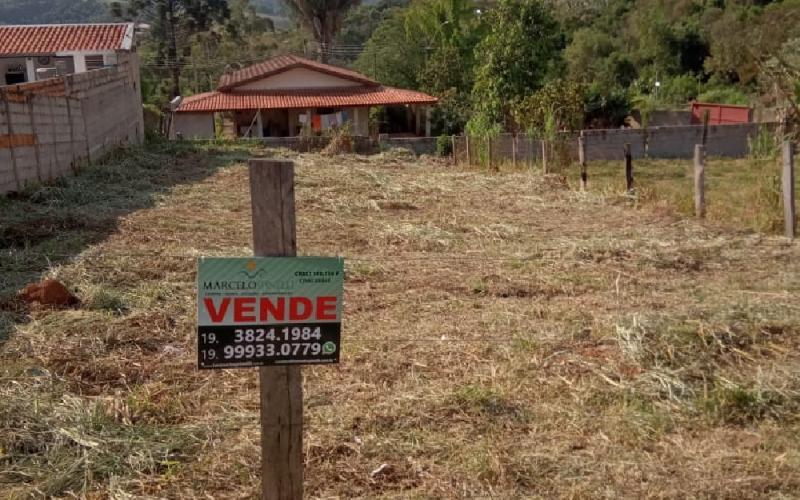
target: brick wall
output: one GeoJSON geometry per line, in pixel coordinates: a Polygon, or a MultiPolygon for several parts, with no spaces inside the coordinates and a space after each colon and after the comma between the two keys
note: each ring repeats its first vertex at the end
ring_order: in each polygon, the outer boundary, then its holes
{"type": "Polygon", "coordinates": [[[82,165],[94,160],[119,144],[140,144],[144,137],[138,64],[135,53],[122,57],[119,66],[25,84],[0,87],[0,193],[19,191],[30,183],[47,181],[76,170],[82,165]]]}

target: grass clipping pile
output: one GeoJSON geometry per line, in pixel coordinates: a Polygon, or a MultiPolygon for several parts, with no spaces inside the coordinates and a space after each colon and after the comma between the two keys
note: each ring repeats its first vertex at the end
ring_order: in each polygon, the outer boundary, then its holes
{"type": "MultiPolygon", "coordinates": [[[[755,497],[800,495],[800,373],[798,369],[800,250],[778,238],[720,231],[670,216],[608,204],[603,197],[574,192],[558,178],[511,170],[490,174],[388,155],[332,157],[283,153],[296,160],[298,247],[301,254],[345,256],[347,268],[342,358],[340,366],[304,368],[306,493],[310,498],[485,497],[755,497]]],[[[254,152],[235,146],[215,145],[167,152],[159,159],[179,158],[164,170],[127,165],[115,187],[119,199],[104,201],[105,212],[88,200],[75,204],[80,192],[100,190],[97,172],[0,207],[19,228],[56,207],[63,221],[85,214],[110,214],[114,223],[75,224],[26,244],[7,244],[2,270],[22,283],[30,266],[69,285],[82,301],[79,309],[0,313],[0,326],[7,335],[0,362],[0,489],[6,496],[214,498],[255,498],[259,473],[257,370],[197,371],[194,333],[195,255],[249,255],[251,233],[247,170],[241,160],[254,152]],[[55,249],[72,256],[53,262],[36,256],[55,249]]]]}

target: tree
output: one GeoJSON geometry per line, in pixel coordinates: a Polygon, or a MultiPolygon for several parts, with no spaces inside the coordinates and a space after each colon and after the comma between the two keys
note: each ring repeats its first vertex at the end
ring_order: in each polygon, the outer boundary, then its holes
{"type": "Polygon", "coordinates": [[[473,0],[415,0],[406,11],[405,22],[407,44],[417,43],[424,47],[425,57],[419,76],[420,89],[439,98],[439,102],[432,115],[432,131],[436,134],[452,134],[462,131],[471,113],[470,98],[474,77],[475,47],[485,33],[485,26],[477,12],[477,6],[473,0]]]}
{"type": "Polygon", "coordinates": [[[361,0],[286,0],[286,4],[302,25],[311,32],[314,38],[320,45],[320,62],[327,62],[336,37],[341,27],[346,14],[350,8],[359,4],[361,0]]]}
{"type": "Polygon", "coordinates": [[[407,42],[405,36],[405,11],[401,9],[391,9],[386,18],[374,31],[354,65],[356,69],[387,85],[412,89],[419,89],[419,75],[424,63],[424,50],[419,45],[407,42]]]}
{"type": "Polygon", "coordinates": [[[487,13],[490,31],[475,49],[476,58],[482,62],[476,66],[472,99],[475,112],[470,124],[470,129],[514,128],[511,111],[517,103],[536,92],[554,75],[561,64],[560,51],[563,46],[563,37],[559,26],[550,13],[539,0],[502,0],[487,13]]]}
{"type": "Polygon", "coordinates": [[[625,53],[622,45],[619,39],[595,28],[582,28],[574,33],[572,41],[566,48],[563,54],[567,68],[569,79],[588,84],[594,84],[602,88],[610,89],[620,87],[628,87],[636,77],[636,68],[625,53]]]}
{"type": "Polygon", "coordinates": [[[148,23],[150,27],[148,38],[153,46],[153,64],[167,66],[171,76],[171,97],[181,95],[181,66],[185,57],[190,51],[191,35],[207,30],[215,23],[222,23],[229,15],[227,0],[130,0],[125,8],[118,2],[112,3],[112,10],[117,17],[148,23]]]}

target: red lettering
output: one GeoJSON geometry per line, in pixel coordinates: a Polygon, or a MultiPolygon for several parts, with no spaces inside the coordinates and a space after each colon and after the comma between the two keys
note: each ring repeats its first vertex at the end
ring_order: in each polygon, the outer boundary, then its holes
{"type": "Polygon", "coordinates": [[[220,304],[220,308],[218,309],[215,307],[213,299],[208,297],[204,299],[204,304],[210,318],[213,323],[219,323],[223,321],[225,317],[230,302],[230,298],[228,297],[223,298],[220,304]]]}
{"type": "Polygon", "coordinates": [[[252,323],[256,321],[255,308],[256,301],[255,297],[236,297],[234,300],[234,322],[250,322],[252,323]]]}
{"type": "Polygon", "coordinates": [[[300,321],[309,319],[311,317],[313,310],[313,305],[310,299],[303,297],[290,297],[290,320],[295,321],[300,321]],[[300,312],[301,305],[303,310],[300,312]]]}
{"type": "Polygon", "coordinates": [[[285,317],[285,297],[279,297],[276,299],[277,305],[272,303],[272,301],[267,297],[262,297],[260,301],[260,321],[265,322],[269,321],[270,315],[277,321],[283,321],[285,317]]]}
{"type": "Polygon", "coordinates": [[[338,299],[334,296],[321,296],[317,298],[317,307],[316,320],[336,320],[336,301],[338,299]]]}

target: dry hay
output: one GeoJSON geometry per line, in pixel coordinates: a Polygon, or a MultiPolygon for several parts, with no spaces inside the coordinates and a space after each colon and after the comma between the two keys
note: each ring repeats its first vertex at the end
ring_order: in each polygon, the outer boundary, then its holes
{"type": "MultiPolygon", "coordinates": [[[[341,365],[304,369],[306,490],[309,498],[486,497],[759,497],[800,495],[798,336],[800,330],[798,248],[773,237],[726,232],[669,216],[607,203],[607,196],[569,191],[562,178],[512,170],[496,174],[461,170],[386,153],[372,157],[297,155],[298,248],[301,254],[346,256],[346,305],[341,365]]],[[[84,301],[81,310],[31,311],[24,320],[14,315],[0,373],[0,490],[17,495],[185,498],[253,498],[258,484],[258,403],[255,370],[197,372],[194,348],[194,255],[248,255],[250,240],[249,192],[241,148],[218,144],[210,154],[190,151],[172,167],[191,178],[168,189],[155,203],[115,217],[114,230],[80,247],[75,257],[47,267],[43,274],[67,282],[84,301]],[[219,168],[192,177],[197,157],[219,159],[219,168]]],[[[38,261],[33,254],[83,233],[81,229],[40,240],[33,248],[14,250],[9,270],[38,261]]],[[[160,172],[136,172],[148,181],[160,172]]]]}

